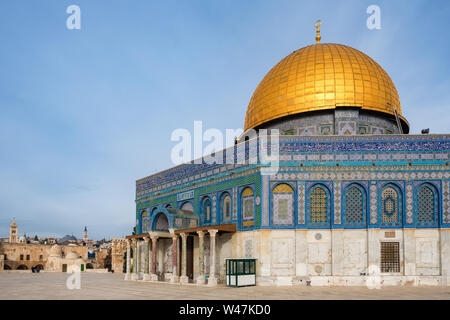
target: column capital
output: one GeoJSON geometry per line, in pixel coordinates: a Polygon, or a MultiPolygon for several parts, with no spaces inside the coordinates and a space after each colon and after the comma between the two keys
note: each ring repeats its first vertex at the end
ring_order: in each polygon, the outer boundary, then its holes
{"type": "Polygon", "coordinates": [[[173,233],[172,238],[173,240],[177,240],[178,239],[178,235],[174,234],[173,233]]]}
{"type": "Polygon", "coordinates": [[[157,241],[159,237],[157,236],[151,236],[150,239],[151,237],[152,241],[157,241]]]}
{"type": "Polygon", "coordinates": [[[202,238],[204,237],[205,233],[204,231],[197,231],[198,236],[202,238]]]}
{"type": "Polygon", "coordinates": [[[136,238],[133,238],[131,241],[134,246],[137,242],[136,238]]]}
{"type": "Polygon", "coordinates": [[[185,232],[181,232],[183,233],[180,233],[181,238],[184,239],[188,236],[187,235],[185,232]]]}
{"type": "Polygon", "coordinates": [[[210,236],[214,237],[218,231],[217,229],[209,229],[208,232],[210,235],[210,236]]]}
{"type": "Polygon", "coordinates": [[[149,237],[145,237],[144,239],[145,243],[147,243],[151,240],[150,239],[149,237]]]}

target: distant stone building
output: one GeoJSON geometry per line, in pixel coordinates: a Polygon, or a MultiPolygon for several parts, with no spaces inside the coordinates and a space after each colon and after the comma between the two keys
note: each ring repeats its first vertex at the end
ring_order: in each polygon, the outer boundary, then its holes
{"type": "Polygon", "coordinates": [[[116,273],[120,273],[124,272],[124,261],[127,242],[126,239],[122,238],[113,238],[111,247],[112,247],[111,255],[112,261],[112,270],[116,273]]]}
{"type": "Polygon", "coordinates": [[[62,272],[64,262],[54,262],[56,257],[61,259],[75,255],[86,261],[87,259],[87,247],[74,245],[60,245],[40,244],[34,244],[4,243],[0,243],[0,254],[4,256],[4,265],[2,270],[28,270],[35,266],[41,270],[58,271],[62,272]],[[48,263],[52,261],[55,263],[48,263]]]}
{"type": "Polygon", "coordinates": [[[101,248],[98,248],[100,249],[96,252],[95,263],[95,268],[100,269],[106,269],[109,271],[113,270],[112,269],[112,254],[111,256],[112,248],[110,247],[105,247],[101,248]]]}
{"type": "MultiPolygon", "coordinates": [[[[48,238],[45,244],[38,241],[28,241],[25,234],[18,238],[18,226],[14,219],[10,226],[9,241],[0,243],[0,272],[4,270],[28,270],[34,267],[43,270],[57,272],[66,272],[83,271],[87,269],[88,249],[87,245],[78,245],[76,237],[72,235],[67,235],[60,240],[60,244],[56,244],[56,238],[48,238]]],[[[100,254],[100,264],[95,261],[93,267],[102,266],[99,268],[105,268],[105,260],[108,260],[108,253],[106,249],[106,253],[100,254]]]]}
{"type": "Polygon", "coordinates": [[[62,247],[58,245],[53,245],[50,250],[46,263],[45,267],[47,271],[62,272],[69,272],[69,273],[86,270],[87,248],[83,246],[73,246],[69,245],[63,248],[69,252],[65,254],[62,247]]]}

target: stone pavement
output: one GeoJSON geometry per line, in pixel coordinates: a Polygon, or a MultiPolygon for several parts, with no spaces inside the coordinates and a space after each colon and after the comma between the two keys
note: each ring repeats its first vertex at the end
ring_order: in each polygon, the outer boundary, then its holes
{"type": "Polygon", "coordinates": [[[197,299],[202,300],[215,299],[224,300],[231,299],[235,300],[266,299],[305,299],[310,300],[339,299],[428,299],[432,300],[443,299],[450,299],[450,287],[386,287],[378,290],[359,287],[265,287],[260,286],[254,287],[230,288],[222,285],[212,288],[203,286],[145,282],[141,281],[123,281],[123,274],[103,274],[87,273],[81,274],[81,289],[67,290],[66,281],[70,274],[62,273],[0,273],[0,299],[151,299],[197,299]]]}

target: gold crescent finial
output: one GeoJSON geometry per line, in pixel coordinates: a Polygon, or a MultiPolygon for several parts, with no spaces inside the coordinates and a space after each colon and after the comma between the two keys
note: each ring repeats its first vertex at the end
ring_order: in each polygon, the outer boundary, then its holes
{"type": "Polygon", "coordinates": [[[322,22],[320,19],[315,22],[315,28],[317,29],[316,34],[316,40],[317,44],[320,44],[321,37],[320,32],[320,27],[322,23],[322,22]]]}

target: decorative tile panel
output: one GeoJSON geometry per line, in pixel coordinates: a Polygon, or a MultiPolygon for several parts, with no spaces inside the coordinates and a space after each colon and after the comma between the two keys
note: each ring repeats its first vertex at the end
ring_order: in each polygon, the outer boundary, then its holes
{"type": "Polygon", "coordinates": [[[341,218],[341,190],[342,182],[340,181],[336,181],[334,184],[334,224],[336,224],[338,225],[342,223],[341,218]]]}
{"type": "Polygon", "coordinates": [[[375,181],[372,181],[370,185],[370,223],[372,224],[376,224],[377,222],[377,185],[375,181]]]}
{"type": "Polygon", "coordinates": [[[447,179],[443,184],[443,192],[442,190],[443,198],[443,223],[445,224],[449,224],[450,222],[450,183],[447,179]]]}
{"type": "Polygon", "coordinates": [[[305,218],[306,209],[305,198],[305,184],[299,182],[298,185],[298,224],[304,224],[306,223],[305,218]]]}
{"type": "Polygon", "coordinates": [[[237,218],[237,203],[239,200],[237,194],[237,187],[233,187],[232,191],[233,197],[232,206],[233,204],[233,220],[236,220],[237,218]]]}
{"type": "Polygon", "coordinates": [[[413,186],[411,181],[408,181],[406,184],[406,223],[409,224],[413,224],[413,186]]]}
{"type": "Polygon", "coordinates": [[[270,195],[269,186],[269,178],[267,175],[263,175],[262,178],[262,226],[268,226],[269,224],[269,193],[270,195]]]}
{"type": "Polygon", "coordinates": [[[272,225],[292,225],[294,209],[293,205],[294,201],[294,193],[274,193],[272,196],[272,225]]]}

